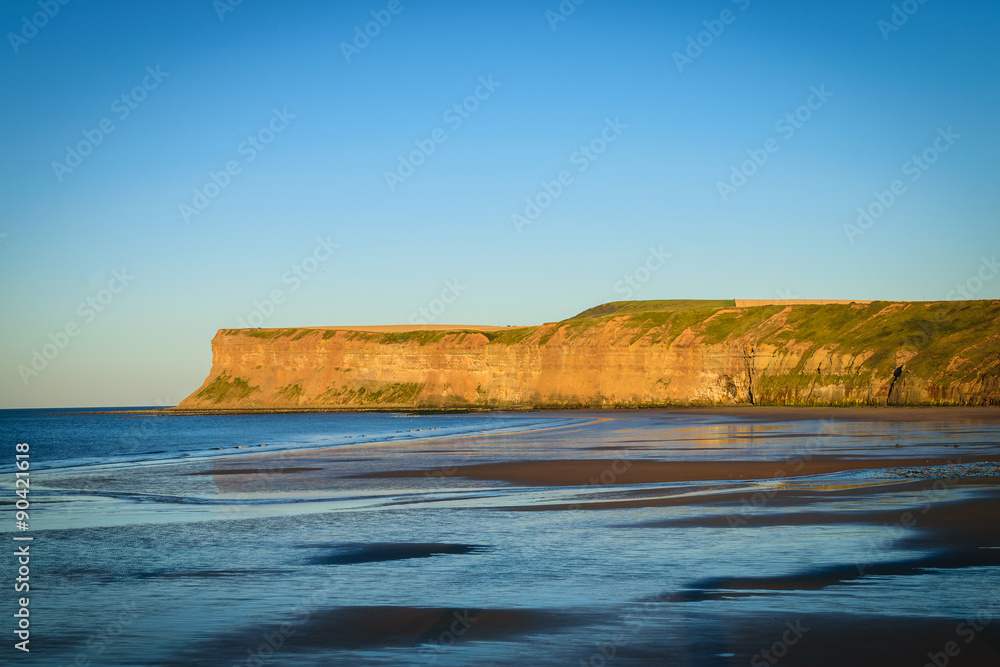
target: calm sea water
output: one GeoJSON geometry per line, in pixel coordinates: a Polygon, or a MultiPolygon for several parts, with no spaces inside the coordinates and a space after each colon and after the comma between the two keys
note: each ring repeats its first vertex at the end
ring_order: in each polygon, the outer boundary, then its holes
{"type": "MultiPolygon", "coordinates": [[[[0,540],[31,534],[31,655],[13,654],[12,594],[3,595],[2,663],[44,665],[745,665],[785,633],[786,624],[807,619],[816,638],[843,622],[845,635],[886,622],[939,619],[948,633],[956,621],[1000,606],[1000,563],[992,556],[961,567],[937,558],[938,548],[920,541],[922,526],[894,526],[908,508],[971,502],[997,492],[991,477],[935,488],[928,479],[892,477],[893,470],[841,473],[789,481],[771,479],[602,486],[537,485],[463,478],[459,466],[502,461],[604,459],[787,461],[799,456],[854,458],[954,457],[954,463],[1000,452],[1000,428],[991,421],[866,422],[770,421],[655,411],[628,413],[336,414],[249,416],[157,416],[72,414],[68,411],[2,411],[0,417],[3,456],[12,464],[14,442],[31,443],[31,531],[14,531],[11,475],[0,483],[5,508],[0,540]],[[789,500],[749,507],[725,499],[780,488],[806,499],[790,510],[789,500]],[[774,518],[764,527],[725,524],[734,509],[774,518]],[[719,580],[744,582],[726,594],[705,594],[719,580]],[[878,566],[870,577],[840,576],[858,564],[878,566]],[[787,521],[792,511],[826,519],[787,521]],[[857,516],[856,520],[830,521],[830,515],[857,516]],[[413,477],[377,475],[418,470],[413,477]]],[[[807,664],[805,637],[781,664],[807,664]]],[[[17,572],[7,556],[0,563],[5,590],[17,572]]],[[[927,643],[934,650],[938,635],[920,631],[927,643]]],[[[984,633],[972,648],[990,648],[984,633]]]]}
{"type": "MultiPolygon", "coordinates": [[[[250,453],[240,450],[267,448],[267,452],[351,446],[361,443],[393,442],[476,433],[480,434],[529,429],[552,423],[530,415],[501,413],[418,415],[402,413],[335,413],[203,416],[156,416],[122,413],[122,409],[0,410],[0,436],[7,442],[16,440],[36,443],[36,470],[100,464],[146,463],[161,461],[231,456],[250,453]]],[[[152,407],[129,410],[158,410],[152,407]]]]}

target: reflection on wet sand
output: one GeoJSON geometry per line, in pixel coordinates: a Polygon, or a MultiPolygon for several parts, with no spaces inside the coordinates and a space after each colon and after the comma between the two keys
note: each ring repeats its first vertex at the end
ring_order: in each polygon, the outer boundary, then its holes
{"type": "MultiPolygon", "coordinates": [[[[549,665],[925,665],[943,654],[951,665],[1000,665],[1000,571],[1000,411],[887,411],[782,411],[644,411],[572,415],[581,423],[560,429],[404,443],[352,448],[276,453],[107,475],[76,473],[52,478],[53,489],[92,496],[91,527],[51,531],[65,551],[93,554],[97,564],[73,574],[77,587],[100,581],[109,595],[132,601],[149,616],[132,627],[132,636],[104,653],[105,664],[124,664],[140,645],[152,664],[549,665]],[[162,627],[185,633],[185,647],[162,642],[162,627]],[[201,606],[196,619],[189,618],[192,594],[201,606]]],[[[87,605],[63,592],[65,609],[87,605]]]]}

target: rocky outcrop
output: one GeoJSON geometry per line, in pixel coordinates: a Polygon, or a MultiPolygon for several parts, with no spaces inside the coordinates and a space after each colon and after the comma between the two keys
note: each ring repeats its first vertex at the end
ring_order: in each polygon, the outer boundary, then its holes
{"type": "Polygon", "coordinates": [[[780,305],[739,308],[725,302],[659,302],[607,304],[564,322],[495,331],[472,330],[380,332],[340,329],[280,329],[220,330],[213,341],[213,368],[203,385],[177,407],[189,410],[496,408],[664,406],[683,404],[856,405],[1000,405],[1000,301],[909,303],[882,302],[835,305],[780,305]]]}

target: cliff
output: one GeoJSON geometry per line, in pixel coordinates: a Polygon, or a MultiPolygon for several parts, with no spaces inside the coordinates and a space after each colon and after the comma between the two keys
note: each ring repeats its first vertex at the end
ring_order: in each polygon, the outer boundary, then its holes
{"type": "Polygon", "coordinates": [[[329,328],[219,330],[213,341],[213,367],[204,384],[177,407],[189,410],[348,409],[598,407],[662,406],[685,404],[854,405],[1000,405],[1000,300],[953,302],[895,302],[737,307],[733,301],[622,302],[602,305],[565,321],[538,326],[487,330],[376,331],[329,328]]]}

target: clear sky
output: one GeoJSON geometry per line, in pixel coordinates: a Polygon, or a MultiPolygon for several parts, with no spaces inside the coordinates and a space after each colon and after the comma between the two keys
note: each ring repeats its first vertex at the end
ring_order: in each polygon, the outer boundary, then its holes
{"type": "Polygon", "coordinates": [[[0,115],[0,407],[174,404],[201,384],[211,364],[210,340],[219,328],[407,323],[534,324],[562,319],[597,304],[628,298],[838,298],[927,300],[1000,297],[1000,276],[983,264],[999,251],[1000,6],[988,0],[935,0],[881,1],[722,0],[688,1],[375,0],[345,2],[8,0],[0,13],[0,115]]]}

